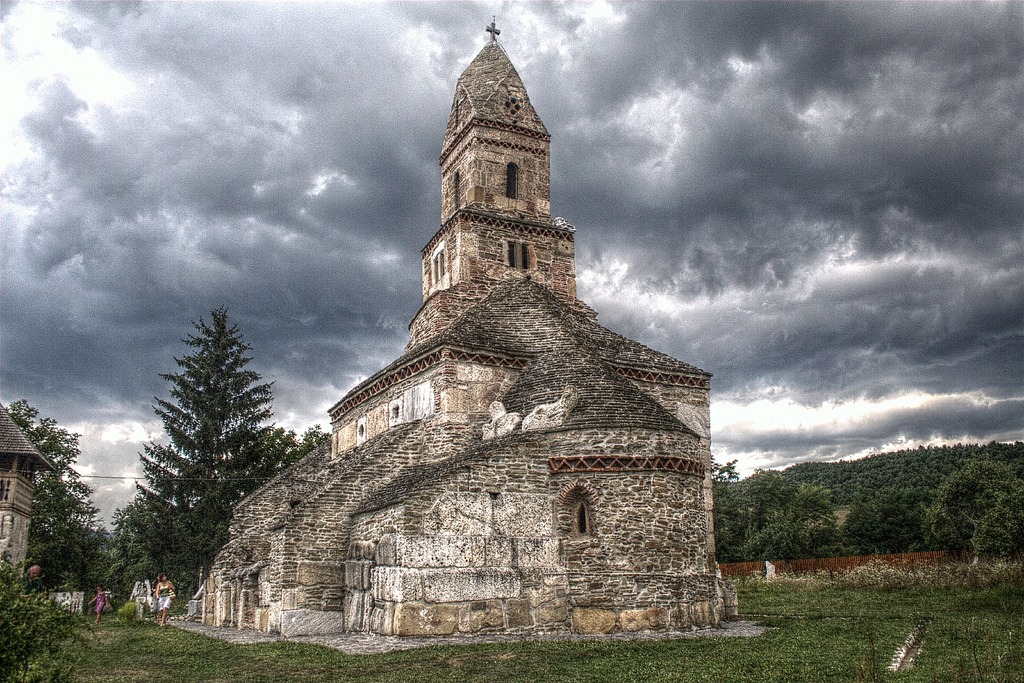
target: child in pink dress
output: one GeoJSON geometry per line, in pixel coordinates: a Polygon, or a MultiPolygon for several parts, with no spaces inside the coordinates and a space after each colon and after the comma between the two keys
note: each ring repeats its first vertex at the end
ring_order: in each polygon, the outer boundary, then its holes
{"type": "Polygon", "coordinates": [[[102,613],[105,605],[108,599],[104,586],[101,584],[97,586],[97,595],[87,604],[91,607],[95,602],[96,624],[101,624],[102,620],[102,613]]]}

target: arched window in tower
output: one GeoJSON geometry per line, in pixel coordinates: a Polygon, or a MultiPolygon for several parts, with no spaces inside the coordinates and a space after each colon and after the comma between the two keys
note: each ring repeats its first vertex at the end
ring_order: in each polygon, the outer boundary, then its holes
{"type": "Polygon", "coordinates": [[[507,166],[506,181],[506,197],[515,199],[518,198],[518,166],[514,163],[509,163],[507,166]]]}
{"type": "Polygon", "coordinates": [[[454,209],[457,210],[460,208],[461,187],[460,178],[460,172],[455,171],[453,182],[453,199],[454,209]]]}
{"type": "Polygon", "coordinates": [[[590,523],[588,506],[585,501],[580,500],[577,505],[574,511],[574,531],[576,535],[586,535],[590,534],[590,523]]]}

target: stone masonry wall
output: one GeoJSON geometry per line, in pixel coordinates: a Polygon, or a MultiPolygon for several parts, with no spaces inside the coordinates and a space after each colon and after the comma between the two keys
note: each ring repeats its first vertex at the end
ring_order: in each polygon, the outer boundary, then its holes
{"type": "Polygon", "coordinates": [[[495,285],[507,279],[528,277],[549,287],[552,291],[582,312],[591,313],[576,297],[574,243],[572,234],[523,224],[517,227],[515,219],[491,222],[496,224],[489,225],[468,213],[463,213],[434,239],[444,241],[451,286],[436,292],[429,286],[431,252],[425,251],[423,263],[425,302],[410,324],[410,341],[407,348],[411,348],[437,334],[471,306],[485,297],[495,285]],[[509,241],[528,244],[532,263],[528,271],[507,266],[507,245],[509,241]]]}

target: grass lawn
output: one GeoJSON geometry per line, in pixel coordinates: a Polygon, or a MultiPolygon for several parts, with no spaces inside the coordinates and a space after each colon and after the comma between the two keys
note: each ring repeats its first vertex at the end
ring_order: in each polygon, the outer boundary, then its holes
{"type": "Polygon", "coordinates": [[[748,582],[740,585],[740,611],[775,629],[755,638],[709,638],[654,642],[531,643],[434,647],[379,655],[355,656],[316,646],[285,643],[234,645],[172,628],[161,629],[149,623],[132,626],[109,624],[90,628],[81,641],[68,649],[81,682],[115,681],[178,682],[205,681],[299,682],[330,681],[390,681],[438,683],[444,681],[636,681],[735,682],[858,681],[1024,681],[1024,656],[1020,641],[1024,627],[1024,587],[1018,584],[983,588],[918,588],[889,590],[801,586],[783,583],[748,582]],[[895,673],[886,670],[893,654],[914,627],[926,619],[932,620],[923,640],[923,649],[911,671],[895,673]]]}

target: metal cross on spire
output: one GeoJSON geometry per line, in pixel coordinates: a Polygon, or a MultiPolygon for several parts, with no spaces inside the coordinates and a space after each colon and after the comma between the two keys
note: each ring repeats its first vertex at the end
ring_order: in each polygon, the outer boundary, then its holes
{"type": "Polygon", "coordinates": [[[495,24],[496,16],[492,17],[492,21],[488,27],[485,30],[491,34],[491,42],[496,42],[497,35],[500,35],[501,31],[497,29],[495,24]]]}

